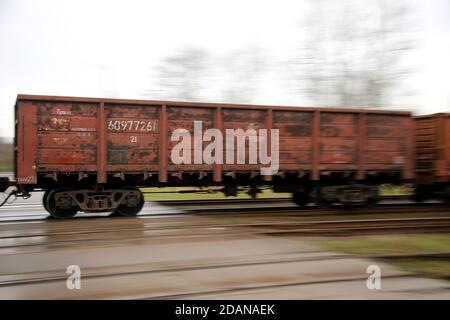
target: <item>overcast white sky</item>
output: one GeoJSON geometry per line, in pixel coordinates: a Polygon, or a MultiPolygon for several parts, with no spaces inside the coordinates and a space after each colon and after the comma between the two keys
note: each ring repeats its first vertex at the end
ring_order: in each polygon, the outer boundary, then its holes
{"type": "MultiPolygon", "coordinates": [[[[200,47],[215,54],[230,52],[252,45],[260,46],[266,50],[275,62],[292,48],[293,39],[298,42],[298,26],[306,4],[299,0],[286,1],[242,0],[213,1],[209,0],[120,1],[66,0],[0,0],[0,136],[13,136],[13,106],[17,93],[132,98],[143,98],[142,93],[151,87],[152,67],[162,58],[186,46],[200,47]]],[[[413,56],[418,70],[410,79],[411,87],[416,94],[413,99],[398,101],[397,105],[420,113],[450,111],[450,0],[416,0],[419,51],[413,56]]],[[[256,102],[272,104],[306,105],[309,101],[304,97],[291,95],[281,90],[265,90],[256,102]]]]}

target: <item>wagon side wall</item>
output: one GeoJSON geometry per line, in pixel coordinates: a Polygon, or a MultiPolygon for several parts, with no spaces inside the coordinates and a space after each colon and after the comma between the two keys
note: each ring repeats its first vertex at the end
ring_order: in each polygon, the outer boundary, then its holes
{"type": "MultiPolygon", "coordinates": [[[[94,175],[97,183],[106,183],[111,176],[122,177],[128,174],[157,177],[157,182],[164,183],[173,177],[188,173],[210,175],[214,181],[220,183],[226,175],[242,172],[259,174],[260,164],[248,164],[248,154],[245,155],[245,164],[213,164],[197,163],[193,155],[195,150],[203,149],[208,143],[197,144],[191,140],[191,164],[176,164],[172,162],[171,151],[176,143],[170,138],[174,129],[185,129],[194,138],[194,121],[202,121],[202,133],[211,128],[221,129],[224,137],[224,153],[226,153],[226,129],[279,129],[279,173],[291,172],[308,175],[313,180],[319,180],[323,171],[356,172],[358,179],[364,179],[369,173],[400,172],[403,179],[413,179],[414,154],[413,121],[409,113],[307,108],[297,109],[286,107],[226,105],[104,99],[22,96],[17,99],[16,109],[17,182],[23,184],[37,184],[38,175],[56,179],[59,174],[74,174],[81,179],[86,175],[94,175]]],[[[235,149],[234,156],[236,161],[238,155],[235,149]]],[[[271,180],[271,176],[265,176],[266,180],[271,180]]]]}

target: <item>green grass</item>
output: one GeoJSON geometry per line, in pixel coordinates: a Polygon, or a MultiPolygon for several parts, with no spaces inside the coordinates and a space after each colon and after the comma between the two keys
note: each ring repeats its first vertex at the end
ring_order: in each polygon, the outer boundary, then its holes
{"type": "Polygon", "coordinates": [[[435,278],[444,278],[450,282],[449,275],[450,277],[450,261],[446,261],[434,260],[431,259],[427,260],[416,260],[404,260],[396,261],[395,265],[405,270],[412,271],[416,273],[435,278]]]}
{"type": "MultiPolygon", "coordinates": [[[[319,244],[329,249],[359,256],[373,256],[382,255],[405,254],[437,253],[441,252],[445,253],[450,252],[450,235],[444,234],[437,234],[433,235],[403,235],[381,236],[354,237],[342,239],[317,240],[319,244]]],[[[429,258],[421,259],[389,260],[389,262],[405,270],[423,274],[427,276],[447,278],[450,276],[450,261],[440,260],[429,258]]]]}
{"type": "MultiPolygon", "coordinates": [[[[154,187],[150,188],[142,188],[141,190],[148,193],[144,195],[147,200],[170,200],[174,199],[183,200],[206,199],[223,199],[252,198],[245,192],[239,192],[236,197],[225,197],[222,192],[212,192],[212,191],[221,189],[219,188],[210,187],[203,189],[203,191],[208,190],[212,193],[180,193],[180,191],[194,190],[201,191],[201,188],[189,187],[171,187],[159,188],[154,187]]],[[[404,185],[399,186],[385,185],[380,186],[380,195],[401,195],[410,194],[411,190],[411,187],[404,185]]],[[[291,198],[291,193],[275,193],[271,190],[265,189],[257,195],[257,198],[291,198]]]]}
{"type": "Polygon", "coordinates": [[[321,241],[326,245],[332,249],[358,255],[376,255],[399,254],[425,253],[436,252],[450,252],[450,235],[442,234],[437,234],[435,235],[403,235],[381,236],[353,237],[352,238],[325,240],[321,241]]]}
{"type": "Polygon", "coordinates": [[[14,171],[14,167],[11,165],[6,165],[0,164],[0,172],[8,172],[6,173],[12,172],[14,171]]]}
{"type": "Polygon", "coordinates": [[[409,185],[396,185],[384,184],[380,186],[379,191],[380,196],[397,196],[408,195],[412,194],[413,190],[413,187],[409,185]]]}
{"type": "MultiPolygon", "coordinates": [[[[227,197],[221,192],[213,192],[219,190],[216,188],[206,188],[202,190],[205,191],[209,191],[208,193],[204,192],[200,193],[180,193],[180,191],[196,190],[200,192],[202,191],[200,188],[190,187],[176,187],[156,188],[142,188],[141,191],[150,193],[145,193],[145,199],[150,200],[193,200],[200,199],[198,200],[217,199],[237,199],[252,198],[245,192],[239,192],[236,197],[227,197]]],[[[271,190],[266,189],[257,195],[258,198],[289,198],[292,196],[288,193],[275,193],[271,190]]]]}

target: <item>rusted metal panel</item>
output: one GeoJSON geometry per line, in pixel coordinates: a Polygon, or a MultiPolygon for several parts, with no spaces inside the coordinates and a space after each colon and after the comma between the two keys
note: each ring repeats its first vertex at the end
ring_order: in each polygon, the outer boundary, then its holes
{"type": "MultiPolygon", "coordinates": [[[[168,124],[168,131],[171,133],[176,130],[179,129],[185,129],[192,133],[194,132],[194,120],[179,119],[173,120],[169,117],[168,124]]],[[[213,121],[209,119],[204,120],[200,119],[195,120],[197,121],[201,121],[202,123],[202,132],[203,132],[210,128],[213,128],[213,121]]]]}
{"type": "Polygon", "coordinates": [[[260,123],[264,123],[265,117],[265,113],[261,110],[239,110],[223,109],[223,114],[222,116],[224,123],[235,122],[245,122],[249,123],[251,122],[260,123]]]}
{"type": "Polygon", "coordinates": [[[321,132],[320,133],[321,137],[352,137],[356,138],[358,135],[358,127],[354,125],[345,125],[341,124],[339,125],[325,125],[321,126],[320,130],[321,132]]]}
{"type": "Polygon", "coordinates": [[[112,149],[108,148],[107,156],[108,164],[125,164],[129,165],[138,164],[142,164],[144,168],[148,164],[158,164],[158,146],[154,145],[151,149],[147,148],[146,149],[132,148],[134,147],[128,148],[124,146],[117,148],[112,149]]]}
{"type": "MultiPolygon", "coordinates": [[[[159,164],[159,127],[160,123],[159,114],[159,108],[156,106],[131,105],[114,104],[110,103],[105,106],[107,133],[107,171],[112,171],[112,165],[139,165],[142,172],[147,171],[147,165],[159,164]]],[[[121,172],[128,172],[128,168],[123,168],[121,172]]]]}
{"type": "MultiPolygon", "coordinates": [[[[373,152],[367,152],[366,155],[366,163],[369,164],[380,164],[395,165],[399,167],[399,168],[403,168],[403,167],[405,163],[405,153],[396,151],[394,152],[380,152],[377,151],[373,152]]],[[[380,169],[384,168],[380,165],[380,169]]]]}
{"type": "Polygon", "coordinates": [[[37,138],[36,163],[39,170],[48,169],[53,165],[60,167],[52,170],[59,171],[64,171],[66,165],[76,165],[78,170],[79,166],[87,166],[95,164],[97,153],[97,108],[95,104],[87,103],[41,102],[35,102],[37,113],[37,138]]]}
{"type": "Polygon", "coordinates": [[[65,102],[41,102],[39,101],[35,103],[37,110],[38,115],[51,116],[71,116],[69,117],[79,116],[96,118],[98,109],[98,103],[79,103],[75,102],[71,103],[65,102]]]}
{"type": "Polygon", "coordinates": [[[178,137],[179,140],[173,141],[170,135],[167,138],[169,148],[167,150],[167,160],[169,164],[168,171],[174,171],[177,175],[183,172],[194,171],[197,173],[200,171],[211,171],[213,170],[211,166],[195,166],[193,167],[189,165],[200,165],[204,164],[203,160],[203,148],[210,143],[203,140],[203,135],[207,129],[214,128],[215,113],[214,109],[199,108],[179,107],[167,106],[167,123],[169,135],[171,134],[176,130],[184,129],[188,131],[187,133],[190,137],[178,137]],[[190,156],[184,159],[185,155],[173,154],[171,152],[172,148],[180,142],[182,141],[190,141],[190,156]],[[201,130],[194,131],[194,126],[196,121],[201,130]],[[180,156],[185,160],[179,165],[177,162],[182,160],[180,156]],[[195,154],[200,155],[200,157],[196,157],[195,154]],[[195,137],[197,133],[200,137],[195,137]],[[172,160],[176,160],[173,164],[172,160]]]}
{"type": "Polygon", "coordinates": [[[331,138],[321,139],[320,146],[320,150],[323,151],[340,151],[355,152],[357,149],[358,142],[354,139],[343,138],[339,137],[335,137],[331,138]]]}
{"type": "Polygon", "coordinates": [[[267,129],[267,110],[236,110],[222,109],[222,127],[224,146],[224,154],[223,156],[224,160],[223,171],[241,171],[254,170],[259,172],[261,165],[257,164],[249,164],[249,151],[251,150],[248,137],[246,141],[246,146],[244,152],[239,152],[237,145],[237,139],[233,136],[227,134],[227,129],[232,130],[241,129],[249,137],[252,136],[257,137],[259,129],[267,129]],[[233,163],[231,166],[227,161],[228,155],[232,149],[233,151],[233,163]]]}
{"type": "Polygon", "coordinates": [[[306,124],[307,125],[297,124],[292,124],[288,123],[284,124],[278,123],[274,123],[274,129],[278,129],[280,137],[285,138],[307,137],[311,138],[312,130],[312,123],[306,124]]]}
{"type": "Polygon", "coordinates": [[[61,132],[65,131],[76,132],[95,132],[97,127],[97,118],[74,116],[76,117],[64,116],[48,116],[38,115],[38,131],[52,131],[61,132]]]}
{"type": "Polygon", "coordinates": [[[279,129],[279,170],[282,171],[288,170],[301,171],[306,170],[311,171],[312,127],[313,112],[304,112],[297,110],[286,111],[272,110],[272,126],[266,125],[269,128],[279,129]]]}
{"type": "MultiPolygon", "coordinates": [[[[48,149],[40,149],[37,155],[37,161],[40,165],[57,164],[78,164],[82,165],[89,164],[95,164],[97,160],[97,150],[74,150],[54,149],[56,150],[48,149]]],[[[60,171],[65,171],[63,170],[57,170],[60,171]]]]}
{"type": "Polygon", "coordinates": [[[311,168],[310,167],[312,159],[312,152],[308,150],[306,151],[288,151],[282,150],[284,151],[280,151],[280,159],[283,159],[283,165],[288,164],[297,164],[300,166],[308,165],[309,167],[307,168],[311,168]]]}
{"type": "Polygon", "coordinates": [[[326,165],[330,168],[332,168],[333,167],[329,165],[331,164],[341,164],[343,163],[352,164],[356,163],[355,154],[352,150],[341,150],[337,151],[322,151],[320,154],[320,160],[319,158],[320,163],[326,165]]]}
{"type": "Polygon", "coordinates": [[[278,129],[280,136],[300,136],[304,137],[306,136],[311,137],[311,129],[313,113],[311,112],[305,112],[298,110],[285,111],[273,110],[273,128],[278,129]]]}
{"type": "Polygon", "coordinates": [[[357,124],[357,114],[353,113],[341,113],[339,114],[324,112],[321,113],[320,121],[322,125],[333,125],[337,124],[352,125],[356,126],[357,124]]]}
{"type": "Polygon", "coordinates": [[[311,151],[312,147],[312,141],[311,137],[304,137],[292,138],[280,137],[279,145],[279,149],[282,151],[311,151]]]}
{"type": "Polygon", "coordinates": [[[56,131],[52,132],[38,132],[38,148],[59,149],[96,149],[97,136],[97,132],[59,132],[56,131]]]}
{"type": "Polygon", "coordinates": [[[342,164],[344,163],[357,165],[358,160],[358,136],[359,132],[358,127],[358,114],[352,113],[346,113],[338,114],[325,112],[327,113],[321,113],[320,120],[320,163],[332,168],[332,164],[342,164]]]}
{"type": "Polygon", "coordinates": [[[388,151],[396,151],[401,150],[403,149],[402,142],[398,140],[389,140],[377,138],[378,139],[370,139],[365,142],[367,142],[367,146],[366,147],[367,151],[375,151],[379,152],[388,151]]]}

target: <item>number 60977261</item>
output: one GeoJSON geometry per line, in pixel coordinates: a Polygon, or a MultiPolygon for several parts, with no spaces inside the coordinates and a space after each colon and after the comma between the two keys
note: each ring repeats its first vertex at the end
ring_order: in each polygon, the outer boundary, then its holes
{"type": "Polygon", "coordinates": [[[124,131],[122,132],[128,131],[137,132],[135,131],[142,132],[156,132],[157,128],[157,120],[149,120],[145,121],[141,120],[110,120],[108,123],[108,130],[118,132],[124,131]]]}

